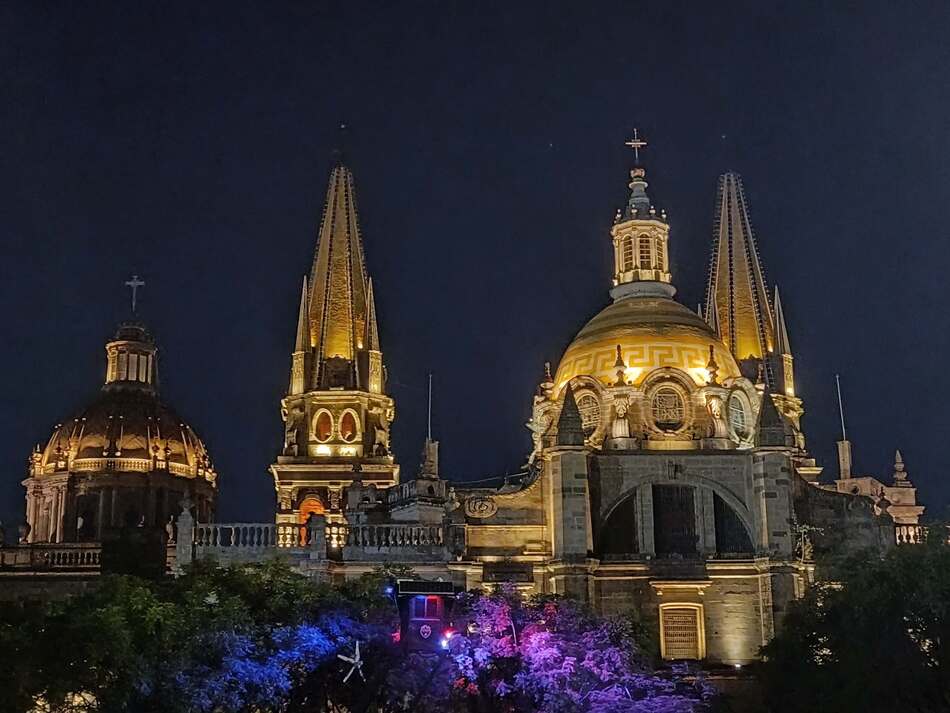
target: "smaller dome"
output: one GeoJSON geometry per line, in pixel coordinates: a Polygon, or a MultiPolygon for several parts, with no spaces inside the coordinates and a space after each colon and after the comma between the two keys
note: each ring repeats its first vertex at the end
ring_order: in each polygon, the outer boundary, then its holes
{"type": "Polygon", "coordinates": [[[166,470],[172,475],[215,482],[216,475],[208,453],[200,438],[158,395],[156,367],[157,347],[149,330],[139,322],[120,323],[114,338],[106,344],[107,366],[105,382],[97,396],[72,419],[56,427],[45,447],[31,458],[31,471],[37,478],[68,470],[72,472],[149,472],[155,470],[166,470]]]}
{"type": "Polygon", "coordinates": [[[37,475],[42,476],[63,469],[56,466],[68,461],[70,471],[102,471],[107,469],[107,459],[115,471],[145,472],[158,468],[166,468],[171,474],[186,477],[201,477],[213,483],[216,476],[208,453],[202,441],[182,419],[150,389],[126,389],[104,388],[96,398],[74,418],[56,428],[42,452],[37,475]]]}
{"type": "Polygon", "coordinates": [[[672,299],[661,296],[634,296],[620,299],[606,307],[583,327],[565,351],[557,370],[555,381],[558,389],[577,376],[589,376],[606,385],[616,382],[617,345],[627,368],[628,380],[638,384],[653,370],[665,367],[680,369],[695,379],[704,374],[711,347],[718,366],[718,379],[740,376],[739,368],[734,358],[723,343],[699,315],[672,299]]]}

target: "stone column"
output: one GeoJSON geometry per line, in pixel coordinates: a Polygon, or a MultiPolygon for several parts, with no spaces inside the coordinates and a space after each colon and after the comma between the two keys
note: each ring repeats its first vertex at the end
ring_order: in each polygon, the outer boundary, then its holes
{"type": "Polygon", "coordinates": [[[109,523],[110,527],[117,527],[116,517],[118,508],[118,489],[116,485],[111,488],[111,495],[110,516],[109,523]]]}
{"type": "Polygon", "coordinates": [[[174,570],[176,574],[181,574],[184,567],[192,563],[194,556],[193,546],[194,538],[194,519],[190,511],[190,503],[187,499],[183,504],[183,509],[177,520],[177,537],[175,545],[176,558],[174,570]]]}
{"type": "Polygon", "coordinates": [[[654,529],[652,485],[646,484],[637,488],[636,494],[639,531],[639,541],[640,553],[655,557],[655,548],[654,529]]]}
{"type": "Polygon", "coordinates": [[[104,533],[106,513],[106,498],[107,492],[105,488],[99,489],[98,508],[96,519],[96,539],[101,542],[104,533]]]}
{"type": "Polygon", "coordinates": [[[311,513],[307,522],[309,557],[312,560],[321,560],[326,559],[327,550],[326,545],[326,515],[311,513]]]}
{"type": "Polygon", "coordinates": [[[714,495],[713,491],[707,488],[696,488],[696,501],[697,523],[699,527],[699,552],[705,556],[714,556],[717,549],[715,529],[715,514],[714,495]]]}

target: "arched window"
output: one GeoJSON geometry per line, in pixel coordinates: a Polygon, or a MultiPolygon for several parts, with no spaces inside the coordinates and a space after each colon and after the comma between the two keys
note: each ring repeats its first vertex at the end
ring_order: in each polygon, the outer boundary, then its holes
{"type": "Polygon", "coordinates": [[[652,269],[651,250],[651,241],[649,237],[644,235],[639,238],[639,268],[648,270],[652,269]]]}
{"type": "Polygon", "coordinates": [[[358,435],[358,427],[355,416],[352,411],[346,411],[343,415],[340,422],[340,435],[343,440],[349,443],[354,441],[358,435]]]}
{"type": "Polygon", "coordinates": [[[318,441],[322,443],[331,440],[333,429],[333,421],[330,413],[324,410],[319,413],[316,419],[314,429],[315,436],[318,441]]]}
{"type": "Polygon", "coordinates": [[[748,435],[748,420],[745,408],[741,398],[734,393],[729,400],[729,413],[730,423],[735,434],[741,438],[743,438],[748,435]]]}
{"type": "Polygon", "coordinates": [[[621,270],[625,272],[634,269],[634,246],[632,237],[627,237],[623,239],[622,248],[622,253],[621,270]]]}
{"type": "Polygon", "coordinates": [[[600,403],[596,397],[591,394],[583,394],[577,401],[578,410],[581,416],[582,424],[585,433],[590,434],[599,426],[601,417],[600,403]]]}
{"type": "Polygon", "coordinates": [[[657,269],[663,270],[665,261],[664,250],[664,244],[662,238],[657,238],[655,243],[656,261],[656,265],[657,269]]]}
{"type": "Polygon", "coordinates": [[[685,407],[682,397],[676,389],[669,387],[661,387],[654,393],[651,406],[653,419],[657,428],[668,431],[675,431],[682,427],[685,417],[685,407]]]}

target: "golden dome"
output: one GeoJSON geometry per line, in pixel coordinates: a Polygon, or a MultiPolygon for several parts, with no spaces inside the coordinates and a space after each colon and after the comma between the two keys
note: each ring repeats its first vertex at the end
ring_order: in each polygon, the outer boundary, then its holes
{"type": "Polygon", "coordinates": [[[145,472],[165,470],[172,475],[191,478],[199,477],[214,484],[216,474],[205,446],[195,433],[157,394],[157,349],[147,329],[138,323],[124,323],[106,347],[108,361],[105,383],[96,398],[74,418],[55,428],[45,447],[35,452],[31,459],[31,474],[39,477],[65,472],[145,472]]]}
{"type": "Polygon", "coordinates": [[[186,477],[201,477],[211,482],[215,480],[215,473],[205,446],[192,429],[166,404],[162,402],[154,391],[142,388],[124,388],[106,387],[80,414],[55,429],[40,457],[35,474],[41,476],[63,471],[114,471],[145,472],[167,468],[169,474],[186,477]]]}
{"type": "Polygon", "coordinates": [[[558,391],[570,380],[579,376],[590,376],[605,385],[616,383],[618,368],[616,364],[618,344],[626,369],[625,381],[639,385],[652,370],[667,367],[678,369],[688,373],[697,384],[706,384],[708,377],[706,370],[711,346],[718,368],[717,376],[719,380],[741,375],[736,361],[723,343],[700,316],[668,297],[655,295],[625,297],[606,307],[583,327],[565,351],[557,370],[555,381],[558,391]]]}

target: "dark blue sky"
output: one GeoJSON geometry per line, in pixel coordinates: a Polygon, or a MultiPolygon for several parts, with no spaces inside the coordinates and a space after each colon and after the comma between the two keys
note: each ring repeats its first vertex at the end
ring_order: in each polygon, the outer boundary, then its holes
{"type": "Polygon", "coordinates": [[[4,326],[0,517],[7,522],[22,520],[22,479],[29,450],[97,390],[104,370],[103,342],[128,310],[124,282],[134,270],[147,280],[141,311],[161,341],[163,394],[206,440],[220,472],[222,519],[266,519],[273,510],[273,486],[266,468],[282,442],[279,401],[287,385],[300,277],[309,267],[337,123],[347,120],[369,268],[375,283],[382,341],[397,407],[395,447],[406,472],[413,473],[424,434],[426,372],[435,372],[434,431],[442,441],[443,474],[459,480],[517,471],[530,445],[524,425],[544,360],[556,361],[576,330],[606,302],[612,261],[608,231],[614,211],[624,200],[631,154],[622,144],[635,125],[651,142],[644,156],[653,199],[670,213],[674,281],[688,306],[701,300],[711,239],[716,176],[726,168],[742,172],[768,280],[782,288],[810,448],[832,474],[838,429],[833,374],[840,371],[857,472],[890,475],[894,447],[900,447],[927,506],[940,512],[950,498],[945,462],[950,391],[946,278],[950,265],[950,130],[950,7],[945,3],[376,3],[19,3],[0,7],[0,216],[4,326]]]}

